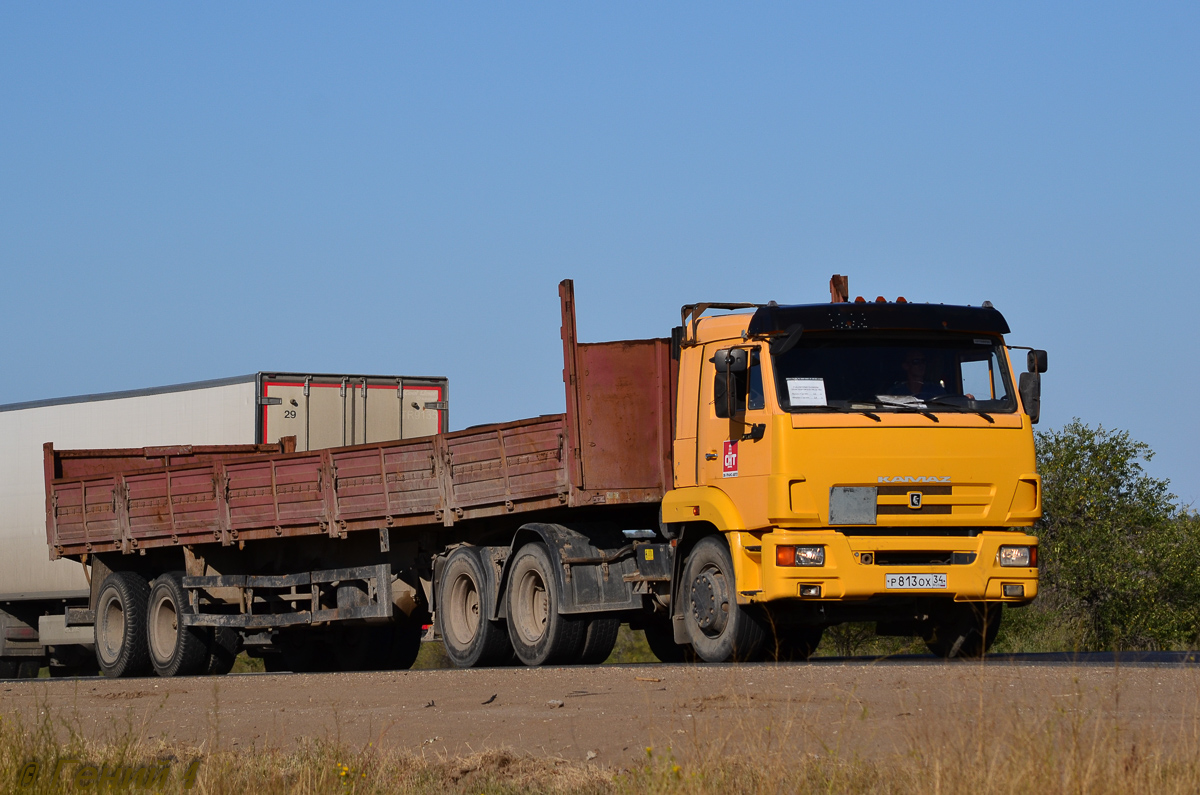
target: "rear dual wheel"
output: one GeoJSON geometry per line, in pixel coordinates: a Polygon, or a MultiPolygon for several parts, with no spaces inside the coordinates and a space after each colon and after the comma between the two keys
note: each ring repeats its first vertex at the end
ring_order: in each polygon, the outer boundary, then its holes
{"type": "Polygon", "coordinates": [[[182,585],[182,573],[171,572],[159,575],[150,591],[148,603],[147,642],[150,661],[156,674],[166,677],[199,674],[208,666],[213,633],[210,628],[183,626],[182,619],[187,597],[182,585]]]}
{"type": "Polygon", "coordinates": [[[26,679],[37,678],[40,671],[41,664],[39,659],[17,658],[0,659],[0,679],[26,679]]]}
{"type": "Polygon", "coordinates": [[[488,589],[482,561],[476,551],[469,547],[459,547],[450,553],[439,577],[435,619],[437,631],[442,636],[447,655],[455,667],[468,668],[498,665],[511,661],[513,648],[503,624],[489,619],[490,609],[487,599],[488,589]]]}
{"type": "MultiPolygon", "coordinates": [[[[554,570],[548,550],[543,543],[532,543],[518,549],[511,564],[505,596],[506,615],[508,634],[517,657],[526,665],[569,664],[580,660],[587,644],[589,621],[585,616],[560,614],[561,598],[554,575],[554,570]]],[[[607,632],[607,625],[602,625],[597,632],[607,632]]],[[[593,648],[592,657],[596,656],[597,650],[593,648]]]]}
{"type": "Polygon", "coordinates": [[[146,675],[152,670],[147,633],[148,608],[151,588],[145,577],[132,572],[113,572],[104,580],[97,598],[94,631],[95,649],[98,663],[104,676],[118,678],[146,675]]]}
{"type": "Polygon", "coordinates": [[[526,665],[563,664],[598,664],[607,659],[615,646],[621,622],[619,617],[604,615],[586,616],[560,614],[559,607],[561,602],[548,549],[540,542],[521,547],[513,558],[504,597],[504,622],[492,621],[483,561],[472,547],[460,547],[450,554],[439,578],[436,620],[448,656],[456,667],[478,667],[511,663],[515,658],[526,665]]]}
{"type": "Polygon", "coordinates": [[[132,572],[113,572],[105,580],[98,595],[94,631],[96,658],[103,675],[115,678],[147,675],[153,672],[161,676],[229,673],[240,646],[240,634],[234,629],[184,626],[182,619],[187,597],[182,585],[182,572],[169,572],[158,576],[152,586],[142,575],[132,572]]]}

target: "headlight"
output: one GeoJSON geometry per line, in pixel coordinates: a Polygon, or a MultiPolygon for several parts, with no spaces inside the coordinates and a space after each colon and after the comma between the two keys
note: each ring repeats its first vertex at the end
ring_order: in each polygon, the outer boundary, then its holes
{"type": "Polygon", "coordinates": [[[1027,568],[1036,566],[1036,547],[1024,546],[1001,546],[999,550],[999,564],[1003,567],[1018,567],[1027,568]]]}
{"type": "Polygon", "coordinates": [[[776,546],[776,566],[823,566],[825,561],[824,546],[788,546],[776,546]]]}

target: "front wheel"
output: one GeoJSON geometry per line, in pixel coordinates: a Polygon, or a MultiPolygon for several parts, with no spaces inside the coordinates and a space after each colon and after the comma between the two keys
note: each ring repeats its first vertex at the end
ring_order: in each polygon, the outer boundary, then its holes
{"type": "Polygon", "coordinates": [[[526,665],[534,666],[575,662],[581,656],[586,639],[587,621],[581,617],[559,614],[560,598],[549,553],[543,543],[531,543],[521,548],[516,554],[511,567],[505,598],[508,634],[517,657],[526,665]]]}
{"type": "Polygon", "coordinates": [[[1002,617],[1002,605],[991,603],[955,603],[935,619],[929,636],[924,639],[930,652],[940,657],[948,659],[954,658],[975,659],[985,655],[997,636],[1002,617]]]}
{"type": "Polygon", "coordinates": [[[688,557],[680,594],[684,600],[683,610],[685,627],[692,646],[699,658],[707,662],[743,661],[757,659],[763,650],[767,634],[757,616],[736,601],[736,587],[731,556],[723,539],[718,536],[709,536],[698,542],[688,557]]]}
{"type": "Polygon", "coordinates": [[[642,627],[649,649],[660,662],[669,663],[696,662],[696,655],[691,646],[686,644],[680,645],[675,642],[672,621],[669,617],[663,617],[652,615],[644,619],[642,627]]]}
{"type": "Polygon", "coordinates": [[[797,626],[782,628],[774,639],[768,639],[766,649],[768,659],[778,662],[806,662],[819,646],[823,635],[823,627],[797,626]]]}

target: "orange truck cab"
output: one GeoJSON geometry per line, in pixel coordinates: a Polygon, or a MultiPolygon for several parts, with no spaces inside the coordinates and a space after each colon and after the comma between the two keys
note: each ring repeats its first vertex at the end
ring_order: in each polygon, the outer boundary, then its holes
{"type": "Polygon", "coordinates": [[[923,636],[932,652],[945,656],[981,655],[995,638],[1003,606],[1025,606],[1038,594],[1037,539],[1025,532],[1041,515],[1041,482],[1035,469],[1033,426],[1038,416],[1045,351],[1029,351],[1026,371],[1017,379],[1004,336],[1010,328],[996,308],[845,299],[845,277],[833,277],[831,304],[797,306],[706,304],[686,306],[674,340],[679,361],[672,486],[662,501],[662,523],[678,539],[679,583],[672,613],[672,636],[706,659],[735,658],[763,643],[759,636],[787,637],[794,656],[808,656],[826,627],[844,621],[876,621],[879,634],[923,636]],[[725,560],[700,560],[691,549],[713,535],[724,536],[731,573],[723,571],[725,560]],[[762,624],[789,627],[787,632],[766,632],[762,624]],[[733,310],[725,315],[705,315],[711,309],[733,310]]]}

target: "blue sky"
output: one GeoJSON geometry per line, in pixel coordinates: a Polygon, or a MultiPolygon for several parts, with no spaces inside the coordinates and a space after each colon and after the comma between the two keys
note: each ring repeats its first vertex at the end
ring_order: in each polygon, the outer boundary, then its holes
{"type": "Polygon", "coordinates": [[[665,336],[685,301],[824,301],[831,273],[849,273],[851,293],[954,303],[993,302],[1010,320],[1010,342],[1049,349],[1042,428],[1074,418],[1128,430],[1159,453],[1148,468],[1187,502],[1200,502],[1196,307],[1200,286],[1200,5],[1178,4],[678,4],[37,4],[0,2],[0,365],[0,403],[181,382],[269,369],[448,375],[454,427],[559,411],[563,405],[556,282],[575,278],[583,340],[665,336]]]}

